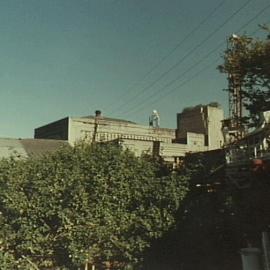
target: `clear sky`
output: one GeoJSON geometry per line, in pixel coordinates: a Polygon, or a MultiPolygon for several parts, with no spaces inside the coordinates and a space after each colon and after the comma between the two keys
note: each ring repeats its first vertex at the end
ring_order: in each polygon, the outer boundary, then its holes
{"type": "Polygon", "coordinates": [[[226,76],[217,71],[216,66],[222,62],[221,55],[226,45],[226,39],[231,33],[261,35],[260,31],[256,32],[259,23],[270,23],[270,0],[109,0],[0,0],[0,27],[1,31],[0,54],[0,103],[0,137],[33,137],[34,128],[67,116],[83,116],[93,114],[96,109],[100,109],[105,116],[131,120],[141,124],[148,124],[148,117],[153,109],[159,110],[162,127],[176,128],[176,113],[181,112],[184,107],[218,101],[227,112],[227,95],[222,89],[226,88],[226,76]]]}

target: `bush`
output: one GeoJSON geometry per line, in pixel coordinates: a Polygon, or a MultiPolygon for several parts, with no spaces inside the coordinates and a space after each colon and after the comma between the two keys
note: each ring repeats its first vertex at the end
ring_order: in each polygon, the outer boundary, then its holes
{"type": "Polygon", "coordinates": [[[72,148],[64,148],[57,152],[38,159],[17,160],[13,158],[0,161],[0,181],[1,185],[0,198],[0,269],[77,269],[87,263],[98,265],[109,265],[118,269],[122,269],[128,264],[138,265],[142,259],[142,254],[153,238],[158,238],[174,224],[174,216],[186,192],[186,179],[163,169],[162,162],[146,157],[137,158],[129,151],[124,151],[118,146],[107,144],[92,144],[81,143],[72,148]]]}

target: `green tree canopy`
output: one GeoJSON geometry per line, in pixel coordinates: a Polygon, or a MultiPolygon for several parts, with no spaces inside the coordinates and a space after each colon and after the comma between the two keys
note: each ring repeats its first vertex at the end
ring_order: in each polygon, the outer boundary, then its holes
{"type": "Polygon", "coordinates": [[[270,41],[269,36],[265,39],[256,39],[246,35],[238,36],[233,36],[228,40],[229,44],[228,48],[224,53],[224,63],[218,67],[220,71],[236,78],[241,85],[241,89],[245,108],[249,111],[249,118],[251,125],[258,124],[260,120],[260,113],[263,111],[270,110],[270,41]]]}
{"type": "Polygon", "coordinates": [[[149,245],[151,239],[158,238],[174,224],[174,215],[187,191],[185,178],[162,169],[160,162],[149,157],[136,157],[129,151],[124,151],[118,146],[103,144],[90,145],[82,143],[72,148],[66,148],[38,159],[16,160],[12,158],[0,161],[0,181],[1,185],[0,198],[0,269],[77,269],[86,263],[98,265],[102,269],[102,265],[106,264],[121,269],[129,263],[136,265],[141,261],[142,253],[149,245]]]}

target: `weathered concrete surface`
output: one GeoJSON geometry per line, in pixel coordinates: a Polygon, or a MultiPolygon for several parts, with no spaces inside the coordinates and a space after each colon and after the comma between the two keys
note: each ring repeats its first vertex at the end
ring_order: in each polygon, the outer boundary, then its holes
{"type": "Polygon", "coordinates": [[[60,148],[68,145],[67,141],[58,140],[36,139],[20,139],[4,138],[0,138],[0,158],[8,158],[12,156],[18,158],[37,157],[49,152],[55,151],[60,148]]]}
{"type": "Polygon", "coordinates": [[[184,109],[182,113],[177,113],[177,125],[176,140],[180,141],[186,138],[188,132],[192,133],[203,134],[205,137],[205,145],[208,146],[208,150],[218,149],[222,146],[224,141],[222,131],[222,121],[224,118],[224,113],[222,109],[218,106],[204,105],[199,105],[191,108],[184,109]]]}

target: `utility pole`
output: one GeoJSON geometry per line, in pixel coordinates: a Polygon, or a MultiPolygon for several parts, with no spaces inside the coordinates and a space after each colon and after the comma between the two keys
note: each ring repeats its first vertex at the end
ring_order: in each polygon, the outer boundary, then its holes
{"type": "MultiPolygon", "coordinates": [[[[244,127],[242,123],[243,111],[243,105],[242,82],[241,72],[235,64],[235,60],[232,54],[231,58],[228,57],[229,64],[234,68],[228,74],[228,84],[229,106],[229,119],[223,121],[223,129],[226,129],[230,137],[233,137],[233,141],[236,141],[244,137],[245,133],[244,127]]],[[[233,54],[238,52],[238,50],[241,50],[238,43],[240,38],[234,34],[227,39],[227,51],[229,51],[233,54]]]]}
{"type": "Polygon", "coordinates": [[[96,138],[98,129],[99,121],[101,117],[101,112],[100,110],[96,110],[95,113],[94,129],[93,133],[92,142],[93,143],[95,143],[96,142],[96,138]]]}

